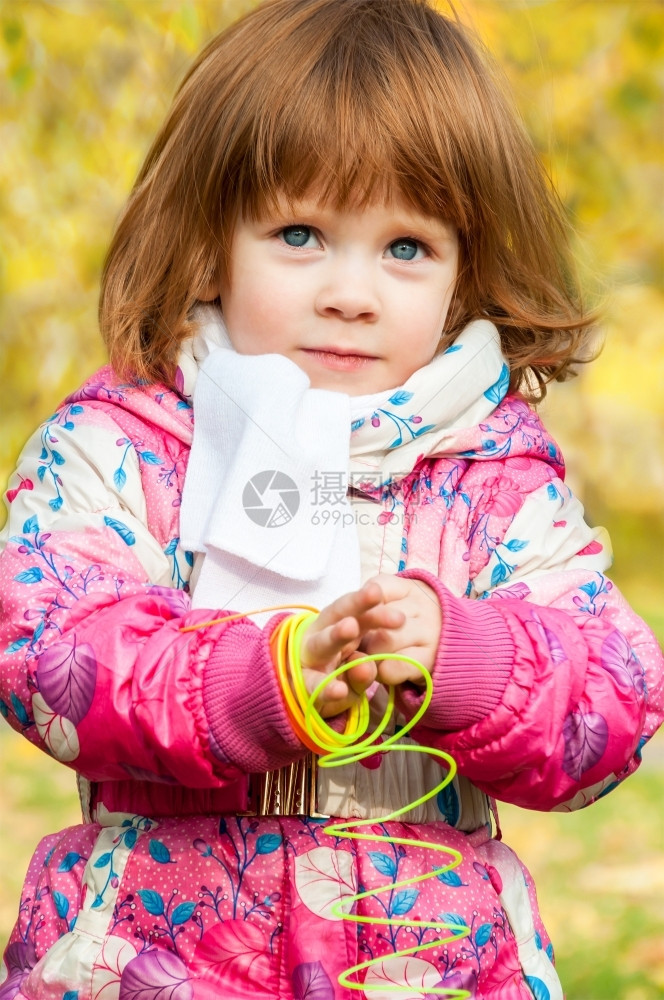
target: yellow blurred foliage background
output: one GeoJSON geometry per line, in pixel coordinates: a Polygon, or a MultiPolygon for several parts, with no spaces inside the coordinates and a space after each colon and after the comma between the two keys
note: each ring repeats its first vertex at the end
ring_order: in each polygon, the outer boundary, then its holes
{"type": "MultiPolygon", "coordinates": [[[[602,354],[576,381],[552,388],[542,411],[567,456],[570,484],[584,499],[590,520],[610,529],[616,554],[614,579],[663,640],[664,636],[664,281],[664,191],[662,89],[664,74],[664,8],[658,0],[457,0],[456,9],[487,46],[514,93],[516,103],[568,210],[580,275],[590,303],[602,303],[602,354]]],[[[4,0],[0,6],[0,416],[0,483],[5,484],[25,438],[68,392],[105,359],[95,320],[101,264],[116,218],[183,71],[206,39],[255,4],[255,0],[4,0]]],[[[59,791],[65,771],[53,779],[53,812],[39,791],[48,762],[21,749],[6,727],[0,738],[0,772],[11,778],[14,759],[23,784],[7,784],[21,815],[42,818],[47,830],[66,813],[75,822],[74,800],[59,791]],[[25,792],[25,783],[34,780],[35,795],[25,792]]],[[[664,990],[664,959],[636,961],[644,977],[621,980],[623,992],[576,992],[574,998],[650,1000],[649,983],[664,990]]],[[[15,866],[12,903],[33,844],[13,835],[8,824],[0,827],[0,865],[8,849],[23,852],[15,866]]],[[[534,830],[546,839],[544,818],[527,816],[513,823],[526,842],[534,830]]],[[[4,885],[0,895],[0,939],[5,936],[13,917],[4,885]]],[[[657,851],[662,836],[656,818],[644,842],[657,851]]],[[[585,856],[582,849],[569,859],[573,878],[585,856]]],[[[655,776],[641,787],[662,792],[661,777],[655,776]]],[[[588,980],[579,990],[604,990],[604,986],[588,980]]],[[[641,816],[651,816],[644,800],[641,816]]]]}

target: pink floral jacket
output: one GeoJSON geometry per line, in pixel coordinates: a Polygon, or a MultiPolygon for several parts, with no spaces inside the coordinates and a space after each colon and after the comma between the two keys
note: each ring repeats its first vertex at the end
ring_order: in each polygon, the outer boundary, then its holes
{"type": "MultiPolygon", "coordinates": [[[[0,1000],[16,997],[146,998],[168,995],[177,1000],[218,996],[351,997],[334,983],[339,972],[372,953],[367,981],[458,987],[477,997],[532,997],[538,979],[557,997],[550,949],[526,875],[530,920],[520,937],[503,883],[514,878],[514,856],[484,830],[466,835],[454,829],[453,806],[441,800],[441,824],[464,855],[462,866],[433,881],[437,890],[404,890],[388,904],[401,916],[421,906],[470,928],[469,944],[430,951],[408,961],[394,957],[407,928],[380,935],[372,925],[359,932],[330,913],[330,899],[374,881],[432,867],[416,850],[387,853],[342,841],[330,846],[314,820],[243,819],[249,773],[279,768],[306,753],[287,721],[267,644],[279,614],[263,630],[245,618],[189,632],[180,630],[232,609],[190,610],[187,590],[192,558],[179,544],[178,514],[193,425],[189,404],[165,386],[126,386],[103,368],[52,415],[27,444],[7,494],[9,515],[0,562],[0,711],[13,727],[79,775],[84,824],[44,840],[28,873],[19,920],[7,951],[0,1000]],[[330,945],[327,965],[319,956],[321,926],[330,945]]],[[[444,615],[431,704],[416,735],[422,743],[451,752],[461,774],[487,795],[536,810],[571,809],[588,804],[637,769],[642,747],[662,721],[662,656],[654,638],[603,573],[610,562],[605,534],[584,524],[581,506],[564,484],[562,458],[535,415],[521,400],[507,397],[484,423],[465,432],[449,455],[425,460],[379,498],[385,509],[404,511],[401,574],[426,580],[438,593],[444,615]]],[[[414,713],[418,691],[406,687],[399,696],[403,712],[414,713]]]]}

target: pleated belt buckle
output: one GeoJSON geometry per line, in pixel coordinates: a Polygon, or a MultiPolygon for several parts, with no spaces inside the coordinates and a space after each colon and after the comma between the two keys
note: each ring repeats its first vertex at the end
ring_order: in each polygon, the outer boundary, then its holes
{"type": "Polygon", "coordinates": [[[255,816],[293,816],[302,815],[314,818],[330,818],[318,810],[317,772],[318,768],[316,755],[310,752],[306,757],[282,768],[264,773],[249,775],[248,809],[240,815],[255,816]]]}

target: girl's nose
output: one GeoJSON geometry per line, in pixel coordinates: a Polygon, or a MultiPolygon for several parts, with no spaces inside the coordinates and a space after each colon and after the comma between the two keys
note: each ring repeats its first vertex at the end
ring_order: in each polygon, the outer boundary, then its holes
{"type": "Polygon", "coordinates": [[[334,317],[347,321],[360,320],[371,322],[378,319],[380,312],[380,302],[376,286],[375,278],[370,267],[354,259],[349,259],[343,262],[337,262],[326,271],[316,296],[315,308],[320,315],[334,317]]]}

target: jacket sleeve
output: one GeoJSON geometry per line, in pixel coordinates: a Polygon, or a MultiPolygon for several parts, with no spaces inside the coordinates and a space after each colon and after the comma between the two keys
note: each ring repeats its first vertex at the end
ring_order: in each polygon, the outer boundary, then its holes
{"type": "MultiPolygon", "coordinates": [[[[604,530],[592,530],[584,523],[581,505],[557,479],[532,493],[503,534],[491,530],[490,557],[469,586],[472,597],[456,597],[435,575],[417,569],[402,571],[401,576],[422,579],[435,590],[443,611],[443,625],[433,674],[434,698],[415,733],[420,743],[444,749],[454,757],[460,770],[482,790],[499,799],[532,809],[573,809],[586,805],[634,771],[640,762],[642,747],[662,722],[664,665],[660,648],[648,627],[637,617],[602,570],[611,562],[604,530]]],[[[403,710],[411,716],[421,701],[417,690],[407,685],[399,696],[403,710]]]]}
{"type": "Polygon", "coordinates": [[[146,505],[137,453],[106,411],[98,410],[84,420],[77,417],[45,425],[27,444],[7,495],[9,515],[0,547],[0,710],[10,723],[40,747],[93,781],[126,779],[129,771],[192,787],[220,787],[246,772],[277,768],[305,754],[285,714],[269,651],[269,635],[283,615],[274,616],[262,630],[246,618],[184,633],[181,628],[233,613],[217,609],[192,611],[183,578],[178,570],[179,587],[173,586],[173,544],[163,548],[146,527],[146,505]],[[256,712],[255,691],[261,691],[261,711],[256,712]],[[118,469],[118,451],[125,457],[118,469]]]}

